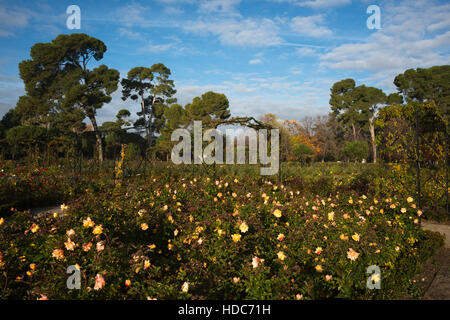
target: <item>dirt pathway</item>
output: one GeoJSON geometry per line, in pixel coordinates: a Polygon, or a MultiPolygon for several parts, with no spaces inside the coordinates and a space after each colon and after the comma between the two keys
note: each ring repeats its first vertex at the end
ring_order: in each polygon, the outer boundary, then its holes
{"type": "Polygon", "coordinates": [[[56,213],[60,214],[62,211],[60,206],[51,206],[47,207],[43,207],[31,209],[30,210],[31,215],[38,217],[40,217],[47,214],[52,214],[56,212],[56,213]]]}
{"type": "Polygon", "coordinates": [[[424,291],[423,299],[428,300],[450,300],[450,225],[427,222],[423,221],[422,228],[445,235],[445,245],[431,258],[424,265],[421,272],[414,279],[424,291]]]}

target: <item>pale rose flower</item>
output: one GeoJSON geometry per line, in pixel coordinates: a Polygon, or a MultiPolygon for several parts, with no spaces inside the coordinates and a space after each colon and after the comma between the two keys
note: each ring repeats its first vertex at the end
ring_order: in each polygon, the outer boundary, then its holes
{"type": "Polygon", "coordinates": [[[90,250],[92,246],[92,243],[90,242],[88,243],[86,243],[82,245],[82,250],[85,252],[91,251],[90,250]]]}
{"type": "Polygon", "coordinates": [[[286,256],[283,251],[279,251],[277,254],[279,260],[280,259],[281,261],[285,260],[286,256]]]}
{"type": "Polygon", "coordinates": [[[52,257],[57,258],[55,259],[62,260],[64,258],[64,254],[63,250],[59,249],[55,249],[52,253],[52,257]]]}
{"type": "Polygon", "coordinates": [[[42,294],[41,293],[40,298],[37,299],[39,300],[48,300],[48,297],[46,295],[42,294]]]}
{"type": "Polygon", "coordinates": [[[239,227],[240,231],[243,233],[247,232],[249,228],[245,221],[241,223],[239,227]]]}
{"type": "Polygon", "coordinates": [[[75,249],[76,245],[69,237],[68,240],[64,243],[67,250],[72,251],[75,249]]]}
{"type": "Polygon", "coordinates": [[[103,250],[104,250],[104,245],[102,241],[101,241],[97,243],[96,246],[96,250],[99,252],[103,250]]]}
{"type": "Polygon", "coordinates": [[[348,240],[348,237],[346,235],[342,234],[340,236],[341,241],[342,240],[348,240]]]}
{"type": "Polygon", "coordinates": [[[66,233],[68,237],[75,235],[75,231],[72,229],[71,229],[66,232],[66,233]]]}
{"type": "Polygon", "coordinates": [[[334,212],[330,212],[329,214],[328,212],[328,220],[333,221],[334,219],[334,212]]]}
{"type": "Polygon", "coordinates": [[[98,290],[102,289],[105,285],[105,281],[102,275],[98,274],[97,274],[95,278],[95,281],[94,290],[98,290]]]}
{"type": "Polygon", "coordinates": [[[92,221],[90,217],[86,218],[88,219],[83,220],[83,226],[87,228],[89,227],[93,227],[95,225],[93,221],[92,221]]]}
{"type": "Polygon", "coordinates": [[[240,278],[238,277],[234,277],[233,280],[234,283],[238,283],[240,280],[240,278]]]}
{"type": "Polygon", "coordinates": [[[260,260],[259,258],[255,256],[254,258],[253,256],[252,263],[253,268],[258,268],[260,260]]]}
{"type": "Polygon", "coordinates": [[[354,261],[359,258],[359,253],[355,251],[351,248],[350,247],[347,253],[347,258],[353,261],[354,261]]]}
{"type": "Polygon", "coordinates": [[[326,281],[330,281],[332,279],[332,275],[325,275],[325,277],[326,281]]]}
{"type": "Polygon", "coordinates": [[[181,288],[182,292],[187,293],[189,289],[189,284],[188,282],[184,282],[181,288]]]}
{"type": "Polygon", "coordinates": [[[303,299],[303,295],[301,294],[297,294],[296,296],[296,300],[302,300],[303,299]]]}
{"type": "Polygon", "coordinates": [[[378,283],[381,279],[380,280],[380,275],[378,274],[374,274],[371,276],[371,281],[372,279],[373,283],[378,283]]]}

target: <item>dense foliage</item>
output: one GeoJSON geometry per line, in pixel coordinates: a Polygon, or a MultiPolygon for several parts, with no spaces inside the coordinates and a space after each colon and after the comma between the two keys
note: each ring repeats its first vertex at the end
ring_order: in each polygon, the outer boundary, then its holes
{"type": "Polygon", "coordinates": [[[418,228],[419,211],[415,204],[414,195],[372,195],[363,191],[365,171],[355,175],[355,168],[326,166],[312,167],[304,178],[289,176],[283,185],[272,179],[257,178],[251,171],[225,174],[228,167],[219,168],[224,173],[219,180],[204,172],[190,172],[183,168],[159,171],[125,179],[122,173],[123,163],[118,162],[119,175],[106,177],[97,177],[107,183],[98,183],[62,208],[63,213],[34,216],[27,211],[20,211],[1,221],[0,234],[1,298],[20,298],[145,299],[149,298],[166,299],[245,299],[392,298],[411,287],[410,280],[422,263],[441,243],[441,239],[418,228]],[[81,271],[81,290],[68,290],[66,268],[75,264],[81,271]],[[368,290],[366,270],[372,264],[381,268],[381,279],[373,278],[373,282],[381,281],[381,290],[368,290]]]}

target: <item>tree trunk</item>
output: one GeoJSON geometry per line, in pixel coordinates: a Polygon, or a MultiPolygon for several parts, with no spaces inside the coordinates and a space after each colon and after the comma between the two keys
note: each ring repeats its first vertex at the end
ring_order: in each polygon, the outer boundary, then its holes
{"type": "Polygon", "coordinates": [[[103,150],[102,139],[99,131],[98,130],[98,126],[96,120],[94,116],[90,117],[89,117],[93,127],[96,138],[96,144],[98,153],[99,161],[102,162],[103,162],[104,158],[103,157],[103,150]]]}
{"type": "Polygon", "coordinates": [[[352,128],[354,140],[355,142],[357,140],[356,133],[356,128],[354,123],[352,123],[352,128]]]}
{"type": "Polygon", "coordinates": [[[147,135],[147,142],[149,138],[148,139],[150,132],[149,134],[149,129],[148,125],[147,120],[145,109],[145,105],[143,96],[141,96],[141,104],[142,110],[144,121],[145,130],[147,135]]]}
{"type": "Polygon", "coordinates": [[[375,116],[373,113],[372,115],[369,119],[369,129],[371,137],[372,148],[373,154],[373,163],[376,163],[377,157],[377,152],[375,140],[375,139],[374,120],[375,116]]]}
{"type": "MultiPolygon", "coordinates": [[[[152,122],[153,118],[152,109],[150,109],[149,115],[148,132],[148,144],[150,148],[153,142],[153,133],[152,122]]],[[[154,96],[152,102],[152,106],[151,104],[152,108],[156,102],[156,96],[154,96]]]]}

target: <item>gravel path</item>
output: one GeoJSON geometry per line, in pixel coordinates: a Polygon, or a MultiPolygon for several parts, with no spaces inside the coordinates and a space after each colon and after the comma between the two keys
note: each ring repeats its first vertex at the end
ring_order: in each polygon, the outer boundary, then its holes
{"type": "Polygon", "coordinates": [[[445,237],[445,245],[431,258],[424,265],[420,274],[416,276],[414,280],[418,282],[420,286],[424,289],[424,294],[423,299],[428,300],[450,300],[450,225],[423,221],[421,226],[425,229],[443,234],[445,237]]]}
{"type": "Polygon", "coordinates": [[[38,217],[48,214],[52,214],[56,212],[56,213],[60,214],[62,211],[60,206],[47,206],[49,207],[45,207],[35,208],[30,210],[31,215],[38,217]]]}

